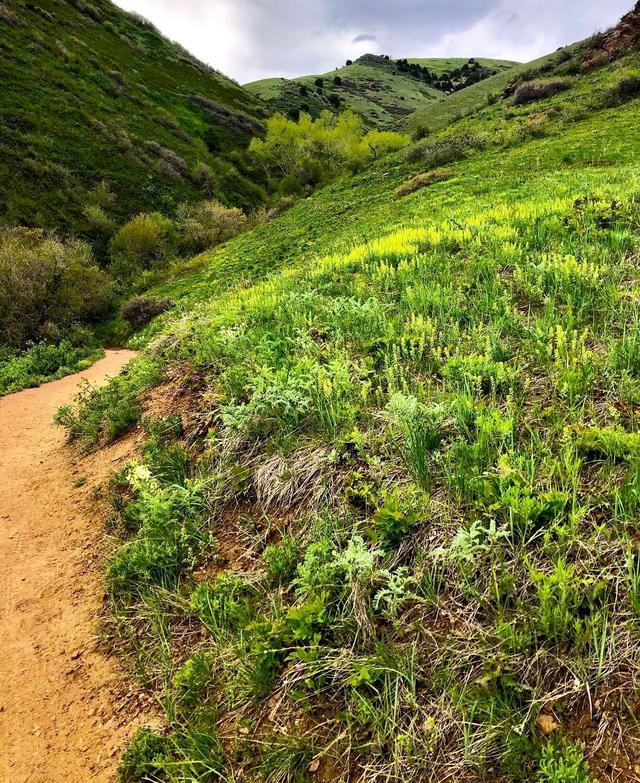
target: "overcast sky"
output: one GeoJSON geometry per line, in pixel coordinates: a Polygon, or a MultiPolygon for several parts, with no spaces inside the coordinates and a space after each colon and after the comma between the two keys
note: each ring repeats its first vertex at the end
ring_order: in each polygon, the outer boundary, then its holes
{"type": "Polygon", "coordinates": [[[480,56],[528,61],[611,25],[634,4],[632,0],[115,0],[121,7],[141,14],[152,21],[165,35],[179,42],[199,58],[243,83],[269,76],[293,76],[325,72],[366,52],[388,54],[393,57],[480,56]]]}

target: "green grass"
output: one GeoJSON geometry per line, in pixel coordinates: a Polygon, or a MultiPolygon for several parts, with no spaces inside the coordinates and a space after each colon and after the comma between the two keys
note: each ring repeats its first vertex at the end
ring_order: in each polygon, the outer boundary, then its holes
{"type": "Polygon", "coordinates": [[[12,26],[0,21],[0,76],[3,85],[2,116],[0,123],[0,220],[9,224],[33,225],[80,234],[99,244],[104,241],[83,214],[91,188],[106,179],[117,199],[109,208],[109,216],[119,224],[140,210],[171,213],[180,201],[201,198],[202,189],[191,177],[191,169],[200,162],[211,167],[215,193],[228,203],[253,206],[262,200],[261,188],[247,177],[234,155],[245,148],[265,111],[261,102],[237,84],[203,64],[107,0],[90,0],[74,3],[40,0],[35,4],[19,0],[11,4],[18,23],[12,26]],[[183,158],[187,170],[175,173],[144,143],[153,141],[183,158]],[[191,97],[198,94],[229,112],[227,118],[212,120],[191,97]]]}
{"type": "Polygon", "coordinates": [[[13,393],[48,382],[85,369],[104,354],[101,348],[73,345],[68,341],[62,341],[58,345],[48,344],[34,344],[21,351],[0,348],[0,396],[13,393]]]}
{"type": "Polygon", "coordinates": [[[637,257],[640,247],[640,131],[637,99],[613,106],[616,84],[640,70],[636,50],[603,69],[573,78],[568,92],[521,108],[500,100],[401,154],[301,201],[282,216],[195,260],[191,272],[156,291],[179,302],[176,310],[160,319],[141,365],[65,414],[81,436],[107,439],[109,424],[135,421],[146,388],[174,366],[194,394],[187,439],[176,426],[155,422],[137,465],[121,476],[113,523],[123,536],[107,571],[116,627],[135,655],[140,673],[166,709],[166,730],[140,734],[123,759],[121,780],[307,780],[453,780],[574,783],[611,780],[639,743],[633,673],[639,664],[638,539],[640,370],[637,257]],[[448,150],[451,177],[398,199],[397,187],[425,171],[448,150]],[[551,738],[540,729],[542,715],[559,725],[551,738]],[[591,705],[608,705],[603,723],[591,705]],[[582,749],[585,723],[595,732],[582,749]],[[122,416],[120,400],[135,402],[122,416]]]}

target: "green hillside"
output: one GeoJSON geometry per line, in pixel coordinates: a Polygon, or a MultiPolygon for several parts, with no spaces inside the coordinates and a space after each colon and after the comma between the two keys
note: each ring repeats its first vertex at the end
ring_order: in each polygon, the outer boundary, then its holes
{"type": "MultiPolygon", "coordinates": [[[[375,55],[365,55],[351,64],[321,75],[305,76],[290,80],[281,78],[265,79],[245,85],[248,90],[266,102],[271,111],[292,115],[305,111],[316,117],[323,110],[336,111],[350,109],[359,113],[371,127],[386,127],[401,119],[409,117],[417,110],[444,98],[446,94],[443,90],[399,70],[396,63],[375,55]]],[[[424,60],[412,59],[407,62],[423,65],[438,76],[456,67],[461,67],[467,61],[461,58],[443,60],[435,59],[424,60]]],[[[484,69],[499,70],[513,65],[509,62],[478,60],[484,69]]]]}
{"type": "MultiPolygon", "coordinates": [[[[451,58],[408,58],[409,63],[416,63],[428,68],[431,71],[439,75],[445,72],[449,72],[461,68],[467,62],[469,58],[463,58],[453,57],[451,58]]],[[[476,58],[480,65],[486,68],[501,72],[509,69],[520,64],[512,61],[488,58],[476,58]]]]}
{"type": "Polygon", "coordinates": [[[123,12],[107,0],[38,0],[38,4],[17,0],[0,13],[0,77],[2,84],[2,110],[0,114],[0,221],[9,224],[35,225],[95,237],[83,213],[90,189],[105,179],[115,197],[110,216],[118,223],[143,210],[171,212],[180,201],[202,198],[203,186],[229,203],[251,206],[261,202],[261,187],[245,175],[239,154],[261,126],[258,118],[266,116],[263,104],[239,85],[201,63],[177,45],[163,38],[149,23],[123,12]],[[201,173],[194,179],[193,173],[199,163],[201,173]]]}
{"type": "MultiPolygon", "coordinates": [[[[528,72],[546,68],[572,54],[582,44],[576,44],[524,64],[512,64],[513,67],[501,68],[498,61],[488,61],[494,69],[500,71],[496,75],[472,85],[449,96],[446,101],[434,106],[418,108],[411,116],[407,117],[403,124],[412,131],[420,127],[432,130],[440,130],[460,118],[479,109],[489,101],[497,99],[510,82],[528,72]]],[[[424,61],[426,65],[430,61],[424,61]]]]}
{"type": "Polygon", "coordinates": [[[121,781],[407,781],[452,780],[474,783],[589,783],[634,780],[640,765],[636,673],[640,664],[640,559],[638,519],[640,488],[640,358],[637,261],[640,248],[640,53],[637,48],[593,71],[565,70],[563,84],[519,103],[501,98],[361,174],[338,181],[271,221],[194,260],[192,270],[155,291],[177,305],[136,341],[145,350],[124,375],[59,418],[86,449],[106,443],[142,419],[146,399],[159,418],[141,420],[146,440],[137,461],[118,475],[110,528],[123,536],[106,567],[116,638],[131,651],[142,679],[166,709],[166,729],[141,732],[122,760],[121,781]]]}

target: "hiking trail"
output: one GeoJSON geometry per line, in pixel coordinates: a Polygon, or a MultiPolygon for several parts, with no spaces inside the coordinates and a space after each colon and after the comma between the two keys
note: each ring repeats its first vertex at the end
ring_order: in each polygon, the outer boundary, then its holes
{"type": "Polygon", "coordinates": [[[116,659],[107,657],[100,651],[95,627],[103,605],[102,554],[104,547],[103,521],[90,494],[95,486],[104,481],[129,457],[126,443],[81,459],[65,441],[64,432],[51,421],[60,405],[71,402],[80,382],[84,377],[97,386],[118,373],[135,353],[116,349],[85,371],[0,399],[0,521],[3,542],[0,551],[0,590],[0,780],[15,783],[101,783],[115,780],[119,755],[149,711],[148,701],[129,680],[116,659]]]}

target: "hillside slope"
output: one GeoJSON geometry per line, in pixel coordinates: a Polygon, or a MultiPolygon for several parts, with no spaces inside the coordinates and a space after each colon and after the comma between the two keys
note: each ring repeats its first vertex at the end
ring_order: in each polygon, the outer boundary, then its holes
{"type": "MultiPolygon", "coordinates": [[[[262,80],[245,85],[247,89],[265,101],[271,110],[294,116],[302,110],[316,116],[323,110],[337,111],[343,109],[351,109],[361,115],[370,126],[379,128],[386,127],[399,119],[412,115],[416,110],[446,97],[446,93],[437,82],[426,82],[411,75],[408,71],[399,70],[397,62],[373,55],[365,55],[351,64],[321,75],[302,76],[295,79],[272,78],[262,80]]],[[[439,77],[444,73],[463,66],[468,61],[461,58],[437,59],[409,59],[407,63],[414,63],[428,69],[434,76],[439,77]]],[[[513,63],[505,61],[480,59],[477,63],[488,72],[499,71],[511,67],[513,63]]]]}
{"type": "Polygon", "coordinates": [[[107,578],[118,626],[146,679],[165,702],[167,730],[141,733],[122,761],[122,780],[203,781],[218,778],[291,782],[440,780],[557,783],[636,781],[640,760],[636,674],[640,665],[640,553],[638,539],[640,373],[638,257],[640,246],[640,54],[636,49],[594,71],[569,77],[561,92],[517,106],[502,99],[394,159],[383,160],[363,175],[334,183],[273,221],[194,261],[193,273],[158,290],[178,300],[178,307],[139,339],[148,348],[121,380],[61,415],[72,436],[90,448],[126,431],[150,395],[159,419],[141,423],[147,439],[138,464],[119,476],[120,544],[108,565],[107,578]]]}
{"type": "Polygon", "coordinates": [[[155,209],[170,213],[178,202],[202,197],[204,187],[229,202],[249,206],[260,202],[261,190],[243,174],[235,156],[259,128],[265,109],[260,101],[237,84],[194,59],[186,51],[162,37],[151,25],[122,11],[107,0],[39,0],[38,4],[17,0],[0,8],[0,77],[3,87],[0,120],[0,221],[90,234],[90,227],[83,215],[90,190],[104,178],[116,197],[109,210],[118,223],[140,211],[155,209]],[[199,176],[192,177],[195,165],[201,164],[199,176]]]}
{"type": "Polygon", "coordinates": [[[430,107],[420,107],[402,122],[403,126],[412,131],[421,127],[433,131],[441,130],[456,120],[481,108],[489,101],[497,99],[509,84],[523,74],[543,68],[565,56],[570,56],[582,45],[578,43],[524,64],[516,64],[511,68],[502,70],[494,76],[467,87],[450,95],[446,101],[430,107]]]}

